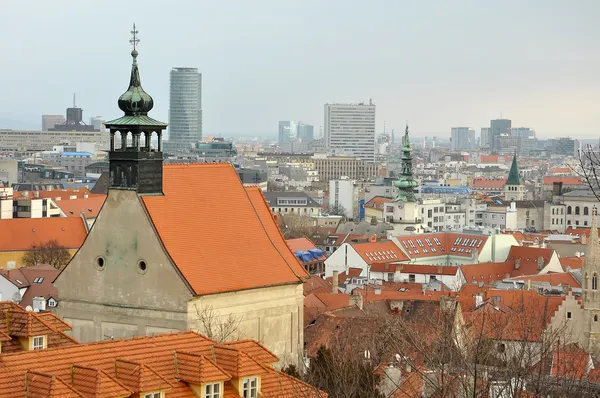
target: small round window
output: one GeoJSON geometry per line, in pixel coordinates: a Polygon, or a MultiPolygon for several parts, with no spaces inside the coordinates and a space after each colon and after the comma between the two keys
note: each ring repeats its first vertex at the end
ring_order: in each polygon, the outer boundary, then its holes
{"type": "Polygon", "coordinates": [[[98,270],[102,270],[104,269],[106,264],[105,259],[101,256],[100,256],[96,258],[95,262],[95,266],[98,270]]]}
{"type": "Polygon", "coordinates": [[[144,260],[140,260],[137,265],[138,269],[138,273],[139,272],[142,274],[146,273],[147,269],[147,265],[145,261],[144,260]]]}

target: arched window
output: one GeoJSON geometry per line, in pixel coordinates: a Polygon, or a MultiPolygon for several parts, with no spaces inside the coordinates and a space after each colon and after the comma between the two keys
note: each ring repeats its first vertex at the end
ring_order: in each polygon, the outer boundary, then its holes
{"type": "Polygon", "coordinates": [[[589,289],[589,284],[588,275],[586,272],[584,275],[583,285],[584,289],[589,289]]]}
{"type": "Polygon", "coordinates": [[[577,206],[575,208],[575,215],[579,215],[580,213],[580,208],[581,207],[577,206]]]}
{"type": "Polygon", "coordinates": [[[556,214],[555,213],[555,209],[553,207],[552,209],[552,215],[556,214]]]}
{"type": "Polygon", "coordinates": [[[594,315],[594,322],[598,322],[598,315],[594,315]]]}
{"type": "Polygon", "coordinates": [[[587,206],[583,208],[583,215],[589,215],[589,210],[587,206]]]}
{"type": "Polygon", "coordinates": [[[592,278],[592,290],[597,290],[598,286],[598,277],[596,273],[595,272],[592,278]]]}
{"type": "Polygon", "coordinates": [[[567,214],[572,214],[572,208],[573,207],[569,206],[567,208],[567,214]]]}

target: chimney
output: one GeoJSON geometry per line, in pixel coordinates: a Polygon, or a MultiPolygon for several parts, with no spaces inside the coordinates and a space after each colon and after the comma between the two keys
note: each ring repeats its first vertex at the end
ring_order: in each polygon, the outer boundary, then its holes
{"type": "Polygon", "coordinates": [[[332,292],[333,294],[337,294],[339,290],[338,289],[339,283],[338,278],[339,280],[339,272],[336,270],[334,270],[332,274],[332,292]]]}
{"type": "Polygon", "coordinates": [[[363,310],[363,297],[360,293],[356,292],[355,294],[356,289],[351,295],[349,299],[349,305],[352,306],[356,306],[361,310],[363,310]]]}
{"type": "Polygon", "coordinates": [[[538,271],[541,271],[543,269],[544,265],[544,261],[543,257],[539,256],[537,260],[537,267],[538,271]]]}
{"type": "Polygon", "coordinates": [[[371,235],[370,237],[369,235],[369,239],[368,241],[372,243],[378,242],[377,241],[377,236],[375,235],[371,235]]]}
{"type": "Polygon", "coordinates": [[[567,295],[568,294],[570,289],[570,285],[568,284],[562,284],[562,290],[563,294],[567,295]]]}
{"type": "Polygon", "coordinates": [[[42,296],[38,296],[33,298],[33,310],[34,312],[38,312],[45,311],[46,309],[46,299],[42,296]]]}
{"type": "Polygon", "coordinates": [[[381,288],[382,287],[378,286],[374,288],[374,291],[375,295],[380,295],[381,293],[381,288]]]}
{"type": "Polygon", "coordinates": [[[531,290],[531,281],[529,278],[527,281],[527,290],[531,290]]]}
{"type": "Polygon", "coordinates": [[[520,269],[521,263],[521,259],[519,258],[515,260],[515,270],[516,270],[520,269]]]}
{"type": "Polygon", "coordinates": [[[561,196],[562,194],[562,189],[563,183],[561,182],[553,182],[552,193],[553,196],[561,196]]]}
{"type": "Polygon", "coordinates": [[[40,193],[38,192],[40,191],[33,191],[33,195],[35,198],[39,198],[40,193]]]}

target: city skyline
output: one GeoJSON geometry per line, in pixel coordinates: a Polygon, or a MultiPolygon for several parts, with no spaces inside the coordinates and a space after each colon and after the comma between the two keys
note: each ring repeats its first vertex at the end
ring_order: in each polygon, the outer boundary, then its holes
{"type": "Polygon", "coordinates": [[[15,119],[39,125],[40,114],[61,114],[76,91],[79,105],[89,114],[115,117],[113,93],[123,91],[127,82],[121,78],[130,65],[121,55],[130,49],[127,39],[134,14],[141,35],[140,54],[144,82],[157,101],[156,116],[168,119],[168,75],[171,68],[183,65],[197,68],[204,76],[204,134],[274,134],[277,120],[300,118],[317,128],[322,125],[324,103],[368,101],[371,97],[378,107],[377,132],[383,131],[383,123],[399,132],[407,118],[416,135],[449,135],[451,126],[469,126],[478,130],[500,115],[535,130],[540,138],[564,136],[594,138],[600,117],[595,110],[600,98],[600,82],[595,72],[600,66],[600,56],[593,49],[598,30],[593,19],[600,7],[596,2],[582,1],[575,7],[557,2],[507,2],[492,10],[474,1],[463,1],[460,6],[441,4],[399,4],[383,1],[340,9],[334,0],[324,8],[315,2],[279,3],[264,1],[252,8],[241,2],[227,5],[186,3],[189,10],[183,16],[152,1],[142,10],[135,5],[113,1],[84,3],[70,1],[58,8],[44,3],[33,9],[15,1],[4,6],[0,27],[2,35],[19,39],[0,42],[0,52],[7,60],[0,75],[0,119],[15,119]],[[77,56],[61,63],[55,48],[65,42],[78,49],[77,56]],[[89,19],[111,20],[110,29],[86,29],[89,19]],[[306,54],[299,63],[282,65],[272,60],[292,57],[299,51],[306,54]],[[32,81],[31,64],[40,59],[44,61],[35,71],[32,81]],[[52,30],[43,28],[57,18],[70,23],[52,24],[52,30]],[[25,82],[34,86],[22,91],[25,82]],[[506,30],[506,21],[515,22],[506,30]]]}

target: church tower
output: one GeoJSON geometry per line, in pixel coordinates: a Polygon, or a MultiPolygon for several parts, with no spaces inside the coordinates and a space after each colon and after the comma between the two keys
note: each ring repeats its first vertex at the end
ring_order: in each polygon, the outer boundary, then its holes
{"type": "Polygon", "coordinates": [[[503,189],[503,195],[505,200],[510,201],[520,201],[524,199],[525,191],[525,187],[519,174],[519,170],[517,162],[517,155],[515,150],[512,162],[508,177],[503,189]]]}
{"type": "Polygon", "coordinates": [[[583,279],[582,288],[582,297],[585,316],[585,332],[589,350],[597,355],[600,354],[600,292],[599,288],[600,266],[600,241],[598,233],[597,218],[597,208],[594,206],[592,210],[592,222],[587,250],[582,269],[583,279]]]}
{"type": "Polygon", "coordinates": [[[406,126],[402,150],[402,169],[399,179],[392,184],[399,190],[397,197],[394,199],[393,218],[393,222],[401,226],[396,232],[401,234],[422,232],[422,228],[419,210],[419,206],[415,196],[414,191],[418,184],[413,177],[411,147],[409,135],[409,128],[406,126]]]}
{"type": "Polygon", "coordinates": [[[110,173],[109,189],[116,189],[133,190],[140,194],[162,194],[162,174],[163,170],[162,139],[162,132],[166,129],[167,125],[148,116],[148,112],[153,108],[153,98],[142,89],[137,60],[138,55],[137,46],[139,40],[137,36],[137,31],[134,23],[130,43],[134,46],[131,54],[133,58],[129,88],[118,100],[118,106],[124,113],[123,117],[106,122],[105,126],[110,130],[110,149],[109,153],[110,173]],[[158,140],[157,148],[152,148],[151,141],[155,132],[158,140]],[[115,142],[118,134],[120,139],[120,143],[115,142]]]}

